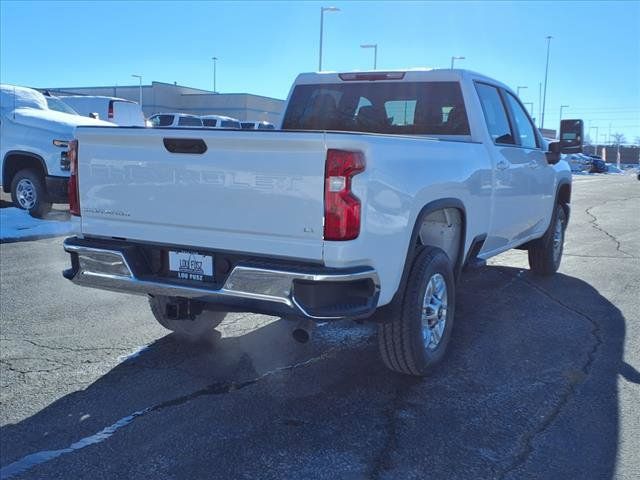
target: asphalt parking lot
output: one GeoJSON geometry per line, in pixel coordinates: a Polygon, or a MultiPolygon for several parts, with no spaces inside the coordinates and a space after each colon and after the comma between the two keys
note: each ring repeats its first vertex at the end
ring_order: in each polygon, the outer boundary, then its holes
{"type": "Polygon", "coordinates": [[[180,344],[153,320],[145,299],[73,286],[59,274],[68,262],[59,237],[0,245],[1,278],[0,369],[1,396],[0,471],[3,478],[115,479],[120,478],[186,479],[199,478],[375,479],[472,478],[640,478],[640,183],[630,174],[575,178],[572,212],[561,272],[548,280],[529,275],[525,252],[513,251],[491,260],[489,266],[466,274],[459,285],[456,324],[447,358],[436,374],[424,379],[405,378],[386,371],[378,357],[374,325],[342,323],[320,325],[312,342],[301,346],[289,338],[289,323],[276,318],[249,314],[231,314],[210,341],[191,345],[180,344]]]}

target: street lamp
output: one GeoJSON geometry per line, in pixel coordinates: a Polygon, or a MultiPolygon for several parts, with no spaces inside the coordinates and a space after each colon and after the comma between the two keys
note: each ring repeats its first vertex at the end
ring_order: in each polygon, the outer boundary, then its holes
{"type": "Polygon", "coordinates": [[[519,98],[519,93],[521,89],[526,89],[529,87],[525,86],[517,86],[517,95],[519,98]]]}
{"type": "Polygon", "coordinates": [[[217,63],[218,57],[215,57],[215,56],[211,58],[213,62],[213,93],[217,93],[216,88],[216,77],[217,63]]]}
{"type": "Polygon", "coordinates": [[[324,12],[337,12],[341,10],[336,7],[321,7],[320,26],[320,32],[319,55],[319,66],[318,71],[322,71],[322,59],[323,37],[323,30],[324,12]]]}
{"type": "Polygon", "coordinates": [[[363,44],[365,45],[360,45],[361,48],[366,49],[371,49],[371,47],[374,51],[374,59],[373,70],[377,70],[377,49],[378,45],[376,44],[363,44]]]}
{"type": "Polygon", "coordinates": [[[455,60],[462,60],[467,58],[463,56],[452,56],[451,59],[451,69],[454,69],[454,64],[455,60]]]}
{"type": "Polygon", "coordinates": [[[542,108],[541,121],[541,128],[544,128],[544,119],[546,103],[547,84],[548,76],[549,60],[550,46],[550,42],[553,37],[551,35],[546,37],[547,43],[546,66],[545,71],[544,88],[542,108]]]}
{"type": "Polygon", "coordinates": [[[142,75],[132,74],[131,76],[139,79],[139,104],[142,110],[142,75]]]}
{"type": "Polygon", "coordinates": [[[560,108],[560,122],[562,119],[563,109],[565,108],[569,108],[569,105],[561,105],[560,108]]]}

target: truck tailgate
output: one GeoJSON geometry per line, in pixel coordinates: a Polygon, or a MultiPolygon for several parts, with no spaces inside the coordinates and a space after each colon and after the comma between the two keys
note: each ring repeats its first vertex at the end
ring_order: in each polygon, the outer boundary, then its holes
{"type": "Polygon", "coordinates": [[[197,129],[78,128],[78,170],[82,234],[91,236],[112,237],[148,242],[315,260],[322,260],[324,171],[326,153],[323,133],[258,131],[236,131],[197,129]],[[207,150],[202,153],[181,153],[191,149],[197,150],[205,144],[207,150]]]}

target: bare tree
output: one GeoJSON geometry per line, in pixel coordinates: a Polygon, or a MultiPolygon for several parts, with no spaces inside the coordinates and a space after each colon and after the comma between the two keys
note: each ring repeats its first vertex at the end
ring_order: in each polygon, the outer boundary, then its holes
{"type": "Polygon", "coordinates": [[[617,146],[622,145],[620,144],[626,143],[626,139],[623,133],[615,133],[611,135],[612,143],[617,146]]]}

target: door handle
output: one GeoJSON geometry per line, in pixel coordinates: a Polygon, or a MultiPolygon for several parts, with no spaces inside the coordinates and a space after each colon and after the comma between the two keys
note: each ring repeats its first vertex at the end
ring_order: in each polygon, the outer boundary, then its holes
{"type": "Polygon", "coordinates": [[[534,169],[539,167],[539,163],[537,161],[533,160],[528,164],[528,166],[534,169]]]}
{"type": "Polygon", "coordinates": [[[500,160],[496,165],[499,170],[503,170],[508,168],[508,162],[504,160],[500,160]]]}

